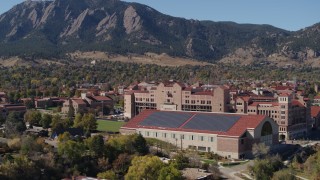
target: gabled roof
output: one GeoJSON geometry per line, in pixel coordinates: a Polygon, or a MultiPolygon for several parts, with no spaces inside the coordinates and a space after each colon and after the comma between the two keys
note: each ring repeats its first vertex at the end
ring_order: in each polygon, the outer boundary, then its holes
{"type": "Polygon", "coordinates": [[[190,132],[204,133],[221,135],[222,136],[231,136],[240,137],[248,129],[256,128],[267,116],[263,115],[232,114],[226,113],[213,113],[197,112],[175,111],[167,111],[149,110],[145,110],[135,117],[122,127],[122,129],[136,129],[140,128],[149,129],[154,129],[175,131],[190,132]]]}

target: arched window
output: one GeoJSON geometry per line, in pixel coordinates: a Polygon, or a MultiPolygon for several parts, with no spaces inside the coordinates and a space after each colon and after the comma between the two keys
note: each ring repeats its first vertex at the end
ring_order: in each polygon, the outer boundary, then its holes
{"type": "Polygon", "coordinates": [[[261,134],[260,142],[265,144],[266,145],[272,145],[273,139],[273,133],[272,126],[270,122],[266,121],[263,125],[262,127],[261,134]]]}
{"type": "Polygon", "coordinates": [[[267,121],[268,122],[265,122],[262,128],[261,135],[261,136],[272,135],[272,127],[271,123],[267,121]]]}

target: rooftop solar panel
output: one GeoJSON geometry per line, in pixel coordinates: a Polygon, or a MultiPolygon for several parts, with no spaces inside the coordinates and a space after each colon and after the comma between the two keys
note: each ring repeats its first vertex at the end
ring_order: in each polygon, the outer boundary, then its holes
{"type": "Polygon", "coordinates": [[[225,132],[227,131],[242,117],[238,116],[230,116],[215,114],[197,114],[185,125],[181,128],[192,129],[200,130],[219,131],[225,132]]]}
{"type": "Polygon", "coordinates": [[[180,127],[180,126],[190,118],[191,118],[193,114],[191,113],[185,113],[167,112],[156,112],[154,113],[153,113],[141,122],[140,121],[139,125],[146,126],[155,126],[159,127],[176,128],[180,127]]]}

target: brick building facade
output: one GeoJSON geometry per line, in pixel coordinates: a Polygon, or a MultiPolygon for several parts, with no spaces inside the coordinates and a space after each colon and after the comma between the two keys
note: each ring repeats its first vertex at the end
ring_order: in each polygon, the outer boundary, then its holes
{"type": "Polygon", "coordinates": [[[215,112],[228,112],[229,108],[228,103],[230,102],[229,97],[229,90],[223,86],[217,86],[213,85],[209,86],[202,86],[198,84],[193,86],[189,86],[185,84],[177,82],[164,82],[157,84],[153,84],[143,83],[133,86],[125,93],[124,98],[124,114],[126,117],[131,118],[138,114],[145,109],[169,110],[172,111],[192,111],[215,112]]]}
{"type": "Polygon", "coordinates": [[[184,149],[190,148],[205,152],[214,152],[224,157],[237,159],[242,158],[252,158],[252,145],[255,143],[264,143],[267,145],[272,147],[278,143],[278,126],[272,119],[265,115],[257,115],[222,113],[196,112],[176,111],[168,111],[146,110],[136,116],[120,129],[121,134],[128,134],[139,133],[147,138],[154,138],[171,143],[179,148],[184,149]]]}

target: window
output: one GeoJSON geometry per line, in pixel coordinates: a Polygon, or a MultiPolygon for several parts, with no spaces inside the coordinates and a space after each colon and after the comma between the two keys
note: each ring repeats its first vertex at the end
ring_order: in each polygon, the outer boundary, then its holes
{"type": "Polygon", "coordinates": [[[190,140],[194,140],[194,135],[190,135],[189,138],[190,140]]]}
{"type": "Polygon", "coordinates": [[[158,133],[156,132],[154,132],[154,137],[158,137],[158,133]]]}
{"type": "Polygon", "coordinates": [[[167,137],[167,133],[163,133],[163,137],[166,138],[167,137]]]}
{"type": "Polygon", "coordinates": [[[214,142],[214,137],[210,137],[210,142],[214,142]]]}
{"type": "Polygon", "coordinates": [[[203,100],[201,100],[201,104],[205,104],[205,101],[203,100]]]}
{"type": "Polygon", "coordinates": [[[206,147],[198,146],[198,151],[206,151],[206,147]]]}
{"type": "Polygon", "coordinates": [[[174,133],[172,134],[171,135],[172,138],[176,138],[176,136],[174,133]]]}
{"type": "Polygon", "coordinates": [[[281,105],[282,110],[283,109],[287,107],[285,105],[281,105]]]}
{"type": "Polygon", "coordinates": [[[147,131],[145,132],[147,137],[148,136],[151,134],[147,131]]]}
{"type": "Polygon", "coordinates": [[[203,136],[199,136],[199,140],[202,141],[204,141],[204,137],[203,136]]]}
{"type": "Polygon", "coordinates": [[[281,114],[285,114],[285,111],[281,111],[281,114]]]}
{"type": "Polygon", "coordinates": [[[184,139],[184,135],[182,133],[180,136],[180,139],[184,139]]]}
{"type": "Polygon", "coordinates": [[[167,99],[167,103],[170,103],[171,102],[170,99],[167,99]]]}
{"type": "Polygon", "coordinates": [[[241,139],[241,144],[244,144],[244,139],[241,139]]]}
{"type": "Polygon", "coordinates": [[[211,101],[207,101],[207,104],[211,104],[211,101]]]}
{"type": "Polygon", "coordinates": [[[189,104],[189,100],[185,100],[185,103],[188,104],[189,104]]]}
{"type": "Polygon", "coordinates": [[[286,117],[285,116],[281,116],[281,119],[285,119],[286,117]]]}
{"type": "Polygon", "coordinates": [[[191,100],[191,104],[195,104],[195,100],[191,100]]]}
{"type": "Polygon", "coordinates": [[[189,96],[185,96],[185,98],[189,98],[189,96]]]}

